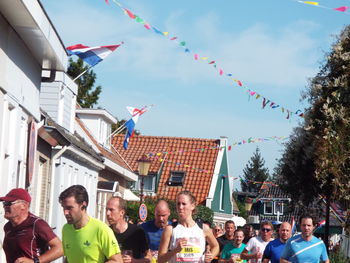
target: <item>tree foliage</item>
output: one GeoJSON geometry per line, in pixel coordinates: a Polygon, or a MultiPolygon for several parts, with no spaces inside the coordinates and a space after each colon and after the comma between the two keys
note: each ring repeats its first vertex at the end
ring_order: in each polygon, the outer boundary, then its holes
{"type": "Polygon", "coordinates": [[[78,85],[78,92],[77,101],[81,107],[86,108],[91,108],[98,103],[99,96],[102,90],[100,85],[94,88],[96,78],[96,74],[91,69],[87,70],[88,66],[84,65],[83,61],[79,58],[77,61],[73,61],[71,57],[69,60],[69,66],[67,72],[67,74],[73,78],[73,79],[86,70],[88,72],[85,73],[76,80],[76,82],[78,85]]]}
{"type": "Polygon", "coordinates": [[[327,56],[318,74],[311,80],[308,88],[302,97],[308,100],[310,106],[305,112],[304,122],[294,132],[286,146],[285,150],[277,169],[280,173],[280,181],[283,186],[294,198],[305,205],[309,204],[316,196],[329,194],[332,199],[342,203],[348,208],[350,203],[350,182],[349,178],[350,170],[350,55],[350,26],[347,26],[341,33],[327,56]]]}
{"type": "MultiPolygon", "coordinates": [[[[194,214],[194,219],[200,218],[204,221],[208,221],[212,224],[213,223],[213,219],[214,213],[211,209],[207,207],[202,205],[198,205],[196,208],[197,211],[195,215],[194,214]]],[[[139,221],[139,214],[138,214],[140,203],[138,202],[128,202],[127,206],[127,210],[126,212],[127,216],[135,222],[135,223],[139,221]]],[[[155,199],[148,197],[145,198],[145,203],[147,207],[148,213],[147,220],[153,220],[154,218],[154,209],[157,202],[155,199]]],[[[171,200],[165,200],[168,202],[171,214],[170,213],[169,219],[177,218],[175,201],[171,200]]]]}
{"type": "Polygon", "coordinates": [[[250,181],[257,182],[263,182],[267,180],[269,176],[269,173],[268,168],[264,167],[265,165],[265,161],[262,157],[259,149],[257,146],[256,150],[246,166],[243,170],[243,177],[241,177],[241,185],[242,191],[247,192],[256,192],[260,191],[261,183],[253,183],[250,181]]]}

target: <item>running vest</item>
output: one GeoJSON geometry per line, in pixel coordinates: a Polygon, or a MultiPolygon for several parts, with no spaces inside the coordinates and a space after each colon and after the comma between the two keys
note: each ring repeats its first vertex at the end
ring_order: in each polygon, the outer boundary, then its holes
{"type": "Polygon", "coordinates": [[[205,238],[204,234],[203,229],[199,227],[197,223],[192,227],[187,228],[180,224],[173,225],[173,229],[171,238],[170,243],[170,250],[175,249],[178,239],[185,238],[187,241],[187,246],[169,260],[169,263],[182,262],[204,262],[205,242],[205,238]]]}

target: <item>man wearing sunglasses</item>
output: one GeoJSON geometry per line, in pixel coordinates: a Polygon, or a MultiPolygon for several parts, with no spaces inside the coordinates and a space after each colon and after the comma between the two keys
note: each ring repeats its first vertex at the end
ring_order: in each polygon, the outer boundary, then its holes
{"type": "Polygon", "coordinates": [[[260,228],[259,235],[255,237],[252,237],[248,242],[245,248],[241,254],[241,258],[244,259],[250,260],[251,263],[260,263],[262,262],[262,258],[265,248],[270,241],[272,240],[271,238],[273,231],[273,227],[271,223],[269,222],[262,222],[260,228]]]}
{"type": "Polygon", "coordinates": [[[0,198],[3,203],[4,211],[4,217],[9,221],[5,224],[4,229],[5,235],[3,243],[3,248],[6,255],[6,259],[8,263],[39,263],[50,262],[62,256],[63,252],[61,241],[59,239],[45,221],[29,212],[29,208],[31,200],[29,193],[25,190],[21,188],[12,189],[6,196],[0,198]]]}

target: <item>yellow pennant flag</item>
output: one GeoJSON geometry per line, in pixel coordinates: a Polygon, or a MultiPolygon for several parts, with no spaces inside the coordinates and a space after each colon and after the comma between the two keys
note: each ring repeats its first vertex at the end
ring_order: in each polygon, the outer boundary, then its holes
{"type": "Polygon", "coordinates": [[[318,2],[308,1],[300,1],[303,3],[317,6],[320,4],[318,2]]]}
{"type": "Polygon", "coordinates": [[[162,33],[166,36],[168,36],[169,32],[164,32],[162,33]]]}

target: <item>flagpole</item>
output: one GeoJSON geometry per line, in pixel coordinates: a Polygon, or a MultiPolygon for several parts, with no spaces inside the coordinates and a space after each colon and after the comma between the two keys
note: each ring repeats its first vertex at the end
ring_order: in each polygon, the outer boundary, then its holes
{"type": "Polygon", "coordinates": [[[106,138],[105,142],[111,138],[111,137],[120,133],[126,128],[125,125],[125,123],[117,129],[106,138]]]}
{"type": "Polygon", "coordinates": [[[95,65],[90,65],[92,66],[89,66],[86,70],[81,73],[75,78],[72,80],[75,81],[84,74],[95,65]]]}

